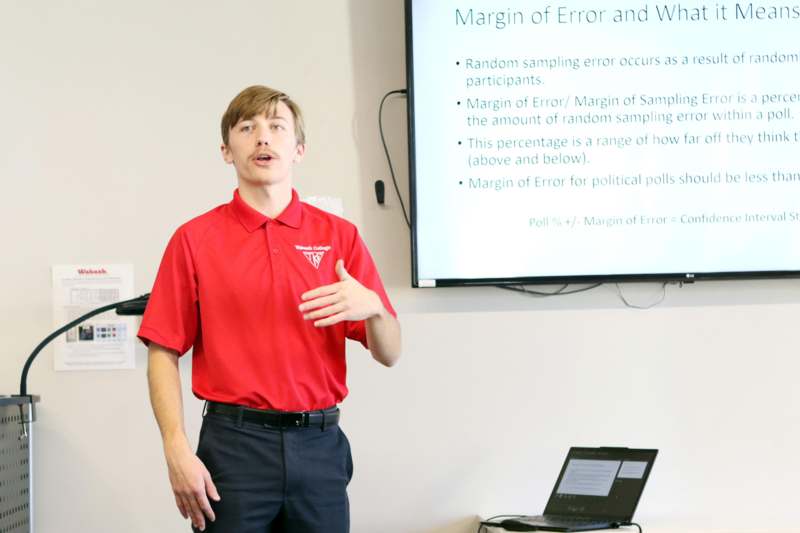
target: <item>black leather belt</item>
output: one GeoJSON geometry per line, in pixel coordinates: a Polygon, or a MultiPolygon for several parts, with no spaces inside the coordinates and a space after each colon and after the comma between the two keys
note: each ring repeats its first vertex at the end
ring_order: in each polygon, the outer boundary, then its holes
{"type": "Polygon", "coordinates": [[[338,424],[340,413],[339,408],[335,406],[326,409],[314,411],[290,412],[256,409],[237,405],[208,401],[207,406],[207,413],[222,415],[238,423],[247,422],[277,428],[296,428],[319,427],[323,429],[329,426],[334,426],[338,424]]]}

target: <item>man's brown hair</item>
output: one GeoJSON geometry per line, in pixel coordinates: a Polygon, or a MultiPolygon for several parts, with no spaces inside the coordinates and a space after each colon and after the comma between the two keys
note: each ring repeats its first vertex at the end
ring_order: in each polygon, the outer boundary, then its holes
{"type": "Polygon", "coordinates": [[[247,88],[240,92],[230,103],[222,118],[221,125],[221,131],[223,142],[227,146],[229,142],[229,131],[241,120],[247,120],[262,113],[269,117],[274,115],[279,102],[284,102],[293,114],[295,126],[295,135],[298,144],[305,144],[305,129],[301,111],[298,105],[283,92],[264,86],[256,85],[247,88]]]}

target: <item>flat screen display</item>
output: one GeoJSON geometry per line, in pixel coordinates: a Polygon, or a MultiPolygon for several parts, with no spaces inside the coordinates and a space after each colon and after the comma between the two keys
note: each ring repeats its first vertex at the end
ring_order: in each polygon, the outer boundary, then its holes
{"type": "Polygon", "coordinates": [[[800,269],[800,75],[800,4],[739,2],[675,3],[568,1],[553,3],[518,0],[406,0],[413,261],[414,286],[637,279],[684,279],[798,276],[800,269]]]}

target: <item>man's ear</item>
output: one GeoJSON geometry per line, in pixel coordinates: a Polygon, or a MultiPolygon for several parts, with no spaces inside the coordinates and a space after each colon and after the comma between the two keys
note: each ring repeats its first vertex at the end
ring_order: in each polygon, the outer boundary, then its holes
{"type": "Polygon", "coordinates": [[[301,144],[297,143],[295,155],[293,159],[293,162],[298,163],[303,159],[305,152],[306,148],[306,144],[301,144]]]}
{"type": "Polygon", "coordinates": [[[229,148],[226,144],[222,144],[220,147],[222,156],[225,162],[229,164],[233,163],[233,158],[229,148]]]}

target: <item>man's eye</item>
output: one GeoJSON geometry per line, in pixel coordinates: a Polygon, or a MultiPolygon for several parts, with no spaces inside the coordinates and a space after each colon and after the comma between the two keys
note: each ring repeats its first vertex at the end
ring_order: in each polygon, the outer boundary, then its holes
{"type": "Polygon", "coordinates": [[[252,130],[252,126],[250,125],[243,125],[245,126],[241,126],[240,131],[244,132],[248,132],[252,130]]]}
{"type": "Polygon", "coordinates": [[[272,129],[277,130],[282,130],[284,129],[283,125],[279,124],[273,124],[272,127],[272,129]]]}

